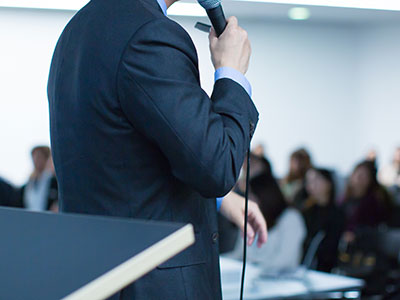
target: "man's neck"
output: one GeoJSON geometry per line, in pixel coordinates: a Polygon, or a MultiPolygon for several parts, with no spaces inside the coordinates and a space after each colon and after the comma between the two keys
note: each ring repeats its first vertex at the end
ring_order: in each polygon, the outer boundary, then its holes
{"type": "Polygon", "coordinates": [[[178,0],[165,0],[165,2],[168,9],[174,2],[180,1],[178,0]]]}

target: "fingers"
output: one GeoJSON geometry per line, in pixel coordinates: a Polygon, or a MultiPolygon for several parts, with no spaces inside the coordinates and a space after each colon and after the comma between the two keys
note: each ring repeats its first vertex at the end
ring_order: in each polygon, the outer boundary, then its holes
{"type": "Polygon", "coordinates": [[[262,248],[260,247],[267,242],[268,236],[267,228],[265,226],[265,228],[259,231],[258,233],[258,237],[257,244],[258,248],[262,248]]]}
{"type": "MultiPolygon", "coordinates": [[[[223,31],[229,31],[233,28],[236,28],[237,30],[238,25],[238,21],[236,17],[234,16],[232,16],[227,19],[227,28],[229,28],[230,29],[223,31]]],[[[215,29],[212,27],[211,27],[209,35],[209,38],[210,42],[216,40],[218,40],[218,38],[216,34],[215,29]]]]}
{"type": "Polygon", "coordinates": [[[251,226],[252,225],[248,223],[247,226],[247,243],[250,247],[252,245],[255,239],[255,235],[256,237],[253,227],[251,226]]]}
{"type": "Polygon", "coordinates": [[[268,236],[267,229],[267,225],[265,219],[256,203],[252,201],[249,201],[248,214],[248,219],[254,233],[253,242],[255,237],[258,234],[257,245],[259,248],[265,243],[266,243],[268,236]]]}
{"type": "MultiPolygon", "coordinates": [[[[258,247],[265,243],[267,239],[267,228],[265,220],[258,206],[255,202],[250,200],[248,204],[248,212],[247,216],[248,218],[246,243],[249,245],[253,244],[258,235],[257,243],[258,247]]],[[[236,224],[239,228],[242,233],[244,233],[244,225],[245,199],[237,194],[230,191],[225,197],[221,205],[220,212],[232,222],[236,224]]]]}
{"type": "Polygon", "coordinates": [[[255,237],[257,237],[257,246],[260,248],[263,244],[267,242],[268,235],[267,231],[267,227],[266,225],[263,217],[257,214],[249,221],[255,233],[255,237]]]}
{"type": "Polygon", "coordinates": [[[247,33],[245,30],[238,25],[238,21],[236,17],[233,16],[227,19],[227,26],[223,33],[218,38],[216,35],[214,29],[211,30],[209,35],[211,58],[215,69],[222,67],[230,67],[237,70],[243,74],[247,72],[251,53],[251,49],[247,33]]]}
{"type": "Polygon", "coordinates": [[[238,26],[238,19],[234,16],[232,16],[228,18],[227,21],[227,26],[234,27],[238,26]]]}
{"type": "MultiPolygon", "coordinates": [[[[247,243],[250,247],[253,243],[256,235],[254,230],[253,227],[250,222],[248,222],[247,227],[247,243]]],[[[243,235],[244,235],[244,222],[243,218],[241,218],[241,222],[239,228],[243,235]]]]}

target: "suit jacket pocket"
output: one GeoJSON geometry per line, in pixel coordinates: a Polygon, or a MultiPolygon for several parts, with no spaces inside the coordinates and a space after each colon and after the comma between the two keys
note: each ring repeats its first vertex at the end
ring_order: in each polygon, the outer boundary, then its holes
{"type": "Polygon", "coordinates": [[[206,262],[205,256],[206,250],[204,247],[204,242],[202,239],[202,234],[199,232],[195,234],[195,243],[191,246],[183,251],[157,267],[158,269],[162,269],[180,267],[201,264],[206,262]]]}

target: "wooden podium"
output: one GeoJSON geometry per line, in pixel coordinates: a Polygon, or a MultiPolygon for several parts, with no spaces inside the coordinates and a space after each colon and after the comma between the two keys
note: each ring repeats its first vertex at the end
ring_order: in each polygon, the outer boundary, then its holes
{"type": "Polygon", "coordinates": [[[0,299],[19,300],[54,300],[58,299],[69,300],[86,300],[105,299],[150,271],[194,243],[193,226],[158,222],[132,220],[128,219],[69,214],[38,213],[17,209],[0,208],[0,299]]]}

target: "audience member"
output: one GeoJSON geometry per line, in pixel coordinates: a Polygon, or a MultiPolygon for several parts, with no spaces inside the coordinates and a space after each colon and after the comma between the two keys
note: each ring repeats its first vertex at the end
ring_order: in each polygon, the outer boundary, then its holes
{"type": "Polygon", "coordinates": [[[259,144],[253,149],[252,153],[257,156],[260,157],[264,157],[265,155],[265,149],[263,144],[259,144]]]}
{"type": "Polygon", "coordinates": [[[378,160],[377,162],[378,156],[376,149],[372,148],[367,152],[365,159],[367,161],[369,161],[375,164],[376,167],[378,162],[378,160]]]}
{"type": "Polygon", "coordinates": [[[392,191],[396,199],[396,203],[400,206],[400,145],[395,151],[392,162],[391,164],[387,165],[382,168],[381,169],[378,174],[378,178],[380,183],[392,191]]]}
{"type": "Polygon", "coordinates": [[[22,188],[22,206],[30,210],[35,211],[56,210],[57,193],[57,185],[54,173],[54,167],[52,167],[50,148],[46,146],[37,146],[32,149],[31,153],[34,169],[27,183],[22,188]]]}
{"type": "MultiPolygon", "coordinates": [[[[337,265],[338,245],[340,237],[347,243],[354,241],[356,234],[366,228],[372,228],[382,223],[388,222],[391,205],[391,199],[385,188],[377,182],[376,151],[370,151],[366,160],[356,166],[348,182],[345,194],[340,200],[341,207],[336,206],[335,187],[332,173],[327,169],[312,168],[311,157],[304,147],[295,151],[290,155],[290,166],[288,174],[279,185],[274,176],[269,162],[264,156],[264,148],[261,144],[255,147],[250,159],[249,198],[257,202],[267,222],[269,231],[267,244],[260,249],[254,245],[248,248],[248,261],[261,265],[266,271],[277,272],[296,268],[316,235],[322,231],[324,237],[316,253],[313,265],[317,270],[329,272],[337,265]]],[[[21,188],[22,193],[0,177],[0,205],[26,208],[37,211],[49,210],[58,211],[58,191],[54,168],[49,147],[45,146],[36,146],[31,152],[34,169],[27,183],[21,188]]],[[[243,239],[237,239],[238,230],[234,225],[220,217],[221,251],[232,251],[227,254],[238,259],[242,258],[243,239]]],[[[395,151],[392,163],[382,168],[378,176],[380,183],[390,189],[397,189],[400,198],[400,146],[395,151]]],[[[234,191],[243,196],[245,192],[247,167],[246,162],[234,191]]]]}
{"type": "MultiPolygon", "coordinates": [[[[264,172],[265,167],[263,162],[265,158],[262,154],[260,157],[259,153],[255,154],[251,151],[250,158],[250,164],[249,177],[249,181],[264,172]]],[[[245,159],[242,168],[238,181],[234,189],[235,192],[244,197],[246,186],[247,163],[247,159],[245,159]]],[[[251,199],[254,196],[250,188],[249,193],[251,199]]]]}
{"type": "Polygon", "coordinates": [[[17,207],[19,207],[19,194],[17,189],[7,181],[0,177],[0,206],[17,207]]]}
{"type": "MultiPolygon", "coordinates": [[[[248,248],[247,257],[248,261],[259,265],[268,272],[278,272],[293,269],[299,265],[302,255],[302,247],[306,233],[305,225],[302,216],[296,209],[289,207],[285,200],[277,182],[273,176],[269,162],[265,158],[254,155],[251,155],[251,166],[250,189],[253,199],[258,203],[263,214],[267,222],[269,230],[267,243],[262,248],[258,248],[254,245],[248,248]]],[[[243,239],[238,239],[235,248],[229,255],[237,259],[242,259],[243,239]]]]}
{"type": "Polygon", "coordinates": [[[308,170],[312,166],[310,154],[303,148],[300,148],[292,153],[290,157],[290,163],[289,172],[287,176],[282,180],[281,184],[281,188],[284,195],[289,204],[293,203],[295,197],[300,191],[304,192],[305,188],[305,177],[308,170]]]}
{"type": "Polygon", "coordinates": [[[303,213],[307,229],[307,236],[304,245],[305,253],[309,248],[311,243],[319,232],[323,232],[324,237],[317,250],[313,264],[314,268],[321,271],[329,272],[337,265],[338,249],[339,241],[343,231],[344,223],[344,214],[341,209],[336,206],[335,201],[335,186],[332,173],[325,169],[312,168],[307,172],[306,179],[306,189],[308,196],[304,202],[303,213]]]}
{"type": "Polygon", "coordinates": [[[378,183],[377,178],[377,171],[373,162],[365,161],[358,164],[355,168],[349,180],[346,192],[342,201],[346,216],[346,223],[344,239],[347,242],[351,242],[354,240],[356,231],[365,228],[375,227],[380,224],[388,221],[390,211],[391,199],[385,188],[378,183]]]}

